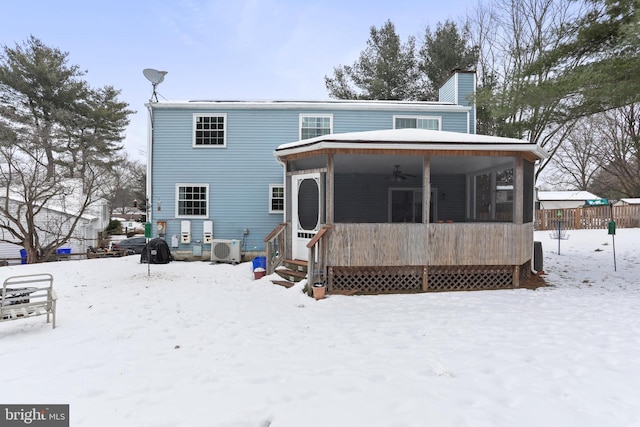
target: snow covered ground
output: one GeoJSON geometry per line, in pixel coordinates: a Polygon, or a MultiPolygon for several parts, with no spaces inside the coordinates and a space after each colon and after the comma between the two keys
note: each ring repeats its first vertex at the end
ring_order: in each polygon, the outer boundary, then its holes
{"type": "Polygon", "coordinates": [[[270,284],[268,277],[253,281],[250,262],[236,266],[181,262],[149,266],[139,263],[139,256],[0,268],[1,281],[9,275],[51,272],[59,297],[57,329],[53,330],[43,317],[0,323],[0,404],[70,404],[71,426],[223,426],[227,427],[378,426],[581,426],[640,426],[640,229],[617,229],[616,242],[617,272],[614,268],[612,239],[605,230],[569,231],[569,240],[561,240],[561,254],[548,232],[536,232],[536,239],[543,242],[545,278],[551,286],[534,290],[518,290],[370,296],[331,296],[318,302],[303,295],[298,287],[287,289],[270,284]]]}

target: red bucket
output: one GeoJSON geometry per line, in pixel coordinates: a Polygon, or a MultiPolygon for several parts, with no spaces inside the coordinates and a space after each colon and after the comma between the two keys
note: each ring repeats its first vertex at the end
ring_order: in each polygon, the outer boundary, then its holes
{"type": "Polygon", "coordinates": [[[265,276],[266,274],[266,273],[265,269],[261,268],[256,268],[254,271],[254,279],[256,280],[261,278],[265,276]]]}

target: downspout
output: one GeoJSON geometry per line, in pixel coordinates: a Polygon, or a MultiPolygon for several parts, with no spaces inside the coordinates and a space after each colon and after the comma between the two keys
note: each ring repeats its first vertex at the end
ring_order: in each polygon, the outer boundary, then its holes
{"type": "MultiPolygon", "coordinates": [[[[286,162],[282,161],[276,152],[274,152],[274,156],[277,162],[282,166],[284,193],[283,216],[282,221],[283,223],[287,222],[288,198],[287,177],[287,173],[286,162]]],[[[290,238],[286,233],[287,226],[285,228],[284,236],[285,234],[284,246],[281,250],[283,251],[283,258],[286,258],[286,254],[288,253],[288,246],[290,238]]],[[[268,258],[267,263],[271,262],[268,258]]]]}
{"type": "Polygon", "coordinates": [[[286,191],[287,189],[287,177],[286,162],[282,161],[279,156],[275,153],[274,152],[275,159],[276,157],[276,162],[280,164],[282,166],[283,170],[283,185],[285,189],[285,193],[283,209],[283,221],[281,222],[286,222],[287,218],[287,211],[288,205],[287,200],[288,200],[286,191]]]}
{"type": "MultiPolygon", "coordinates": [[[[535,184],[535,175],[533,184],[534,188],[533,207],[532,205],[533,213],[534,235],[535,235],[535,230],[536,208],[536,202],[538,199],[538,188],[535,184]]],[[[535,247],[535,236],[532,240],[532,261],[530,267],[531,273],[537,276],[538,272],[535,269],[535,258],[536,254],[535,247]]]]}
{"type": "Polygon", "coordinates": [[[152,174],[153,152],[153,116],[152,103],[150,102],[145,105],[149,111],[148,120],[147,157],[147,169],[146,192],[146,207],[147,215],[146,222],[151,223],[152,218],[151,218],[153,210],[149,208],[153,201],[152,192],[152,174]]]}

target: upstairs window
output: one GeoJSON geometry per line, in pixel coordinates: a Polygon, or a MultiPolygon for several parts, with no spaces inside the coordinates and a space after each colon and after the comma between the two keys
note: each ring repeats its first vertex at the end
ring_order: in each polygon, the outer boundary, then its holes
{"type": "Polygon", "coordinates": [[[332,124],[332,115],[300,115],[300,139],[307,139],[329,134],[333,133],[332,124]]]}
{"type": "Polygon", "coordinates": [[[208,217],[208,196],[209,188],[207,184],[176,184],[176,217],[208,217]]]}
{"type": "Polygon", "coordinates": [[[194,115],[194,138],[193,143],[194,147],[226,147],[226,114],[217,114],[215,115],[194,115]]]}
{"type": "Polygon", "coordinates": [[[394,129],[416,128],[421,129],[436,130],[440,130],[441,124],[441,117],[417,116],[394,116],[394,129]]]}

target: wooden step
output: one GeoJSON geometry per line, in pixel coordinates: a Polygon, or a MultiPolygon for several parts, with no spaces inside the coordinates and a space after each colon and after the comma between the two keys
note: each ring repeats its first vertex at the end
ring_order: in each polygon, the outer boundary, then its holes
{"type": "Polygon", "coordinates": [[[299,271],[292,270],[288,268],[279,268],[274,271],[281,277],[289,281],[297,282],[307,277],[307,272],[299,271]]]}
{"type": "Polygon", "coordinates": [[[290,288],[296,284],[293,282],[282,280],[271,280],[272,283],[282,286],[286,288],[290,288]]]}
{"type": "Polygon", "coordinates": [[[291,270],[306,272],[308,271],[308,262],[304,260],[294,259],[286,259],[282,261],[284,265],[291,270]]]}

